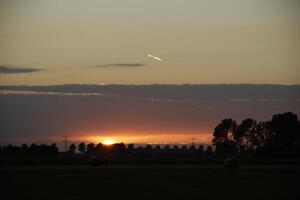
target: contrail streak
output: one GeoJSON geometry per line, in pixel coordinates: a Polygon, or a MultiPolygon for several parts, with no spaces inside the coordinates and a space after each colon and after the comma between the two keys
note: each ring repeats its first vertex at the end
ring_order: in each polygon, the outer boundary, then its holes
{"type": "Polygon", "coordinates": [[[155,60],[162,61],[162,59],[154,56],[150,54],[146,55],[150,58],[157,59],[155,60]]]}

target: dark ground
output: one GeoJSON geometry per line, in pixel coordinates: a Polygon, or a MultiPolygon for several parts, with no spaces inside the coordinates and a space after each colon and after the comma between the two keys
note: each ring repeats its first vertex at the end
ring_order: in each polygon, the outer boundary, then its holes
{"type": "Polygon", "coordinates": [[[7,192],[11,198],[6,197],[3,199],[38,199],[42,200],[49,199],[119,199],[202,199],[240,199],[300,199],[300,190],[299,186],[300,170],[300,166],[262,165],[243,166],[239,171],[225,171],[221,165],[208,166],[190,165],[173,165],[129,166],[119,165],[95,167],[83,166],[8,166],[0,167],[2,198],[7,192]]]}

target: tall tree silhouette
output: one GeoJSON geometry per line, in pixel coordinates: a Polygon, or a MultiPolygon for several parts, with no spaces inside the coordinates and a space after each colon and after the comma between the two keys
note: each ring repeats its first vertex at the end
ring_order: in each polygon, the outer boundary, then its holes
{"type": "Polygon", "coordinates": [[[90,143],[87,145],[86,154],[92,154],[94,151],[94,144],[92,143],[90,143]]]}
{"type": "Polygon", "coordinates": [[[199,145],[198,150],[200,155],[203,155],[204,151],[204,146],[203,145],[199,145]]]}
{"type": "Polygon", "coordinates": [[[274,115],[271,121],[271,129],[274,133],[274,140],[276,144],[286,150],[291,150],[294,146],[295,141],[299,139],[300,139],[300,123],[296,115],[290,112],[274,115]]]}
{"type": "Polygon", "coordinates": [[[220,122],[215,128],[213,134],[214,137],[212,141],[214,145],[216,145],[224,142],[228,140],[233,140],[233,137],[236,133],[237,128],[237,124],[236,121],[233,120],[229,118],[230,119],[225,119],[220,122]]]}
{"type": "Polygon", "coordinates": [[[76,147],[76,145],[75,144],[71,144],[69,147],[69,152],[74,153],[75,153],[76,147]]]}
{"type": "Polygon", "coordinates": [[[128,144],[128,150],[134,150],[134,145],[135,144],[132,143],[128,144]]]}
{"type": "Polygon", "coordinates": [[[248,150],[251,146],[252,148],[252,140],[254,139],[253,136],[255,135],[257,122],[254,120],[249,118],[244,120],[243,120],[241,124],[239,125],[238,125],[237,129],[234,133],[234,138],[237,142],[239,145],[241,150],[248,150]]]}
{"type": "Polygon", "coordinates": [[[235,154],[237,150],[236,151],[237,145],[234,139],[235,134],[236,136],[237,129],[237,125],[236,121],[233,120],[229,118],[230,119],[225,119],[220,122],[215,128],[213,134],[214,137],[212,141],[214,143],[212,144],[216,146],[216,152],[217,154],[221,154],[228,155],[235,154]]]}
{"type": "Polygon", "coordinates": [[[82,153],[84,153],[86,151],[86,147],[85,142],[84,144],[83,142],[78,145],[78,150],[82,153]]]}
{"type": "Polygon", "coordinates": [[[269,144],[274,134],[271,129],[271,123],[270,121],[266,121],[264,122],[260,122],[256,124],[255,132],[251,135],[251,140],[252,144],[258,148],[264,147],[265,146],[269,144]]]}

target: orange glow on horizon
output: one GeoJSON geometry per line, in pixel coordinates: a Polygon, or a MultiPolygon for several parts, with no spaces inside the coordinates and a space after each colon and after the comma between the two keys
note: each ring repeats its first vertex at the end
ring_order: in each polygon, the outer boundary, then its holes
{"type": "Polygon", "coordinates": [[[193,143],[198,144],[211,144],[212,134],[197,134],[199,135],[193,134],[140,134],[132,135],[118,134],[110,133],[112,134],[107,134],[103,135],[99,134],[91,134],[87,136],[81,136],[78,140],[89,142],[97,143],[101,143],[105,145],[111,145],[115,143],[123,143],[127,144],[131,143],[138,144],[154,144],[152,145],[159,144],[189,144],[193,143]]]}
{"type": "Polygon", "coordinates": [[[102,143],[105,145],[111,145],[115,143],[117,143],[112,139],[106,139],[101,142],[102,143]]]}

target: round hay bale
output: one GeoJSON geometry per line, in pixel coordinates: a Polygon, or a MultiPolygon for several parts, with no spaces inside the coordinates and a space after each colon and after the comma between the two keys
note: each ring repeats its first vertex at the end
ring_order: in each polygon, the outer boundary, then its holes
{"type": "Polygon", "coordinates": [[[229,157],[231,158],[227,158],[224,162],[224,168],[230,170],[238,170],[240,167],[240,163],[239,159],[238,159],[234,157],[229,157]]]}

